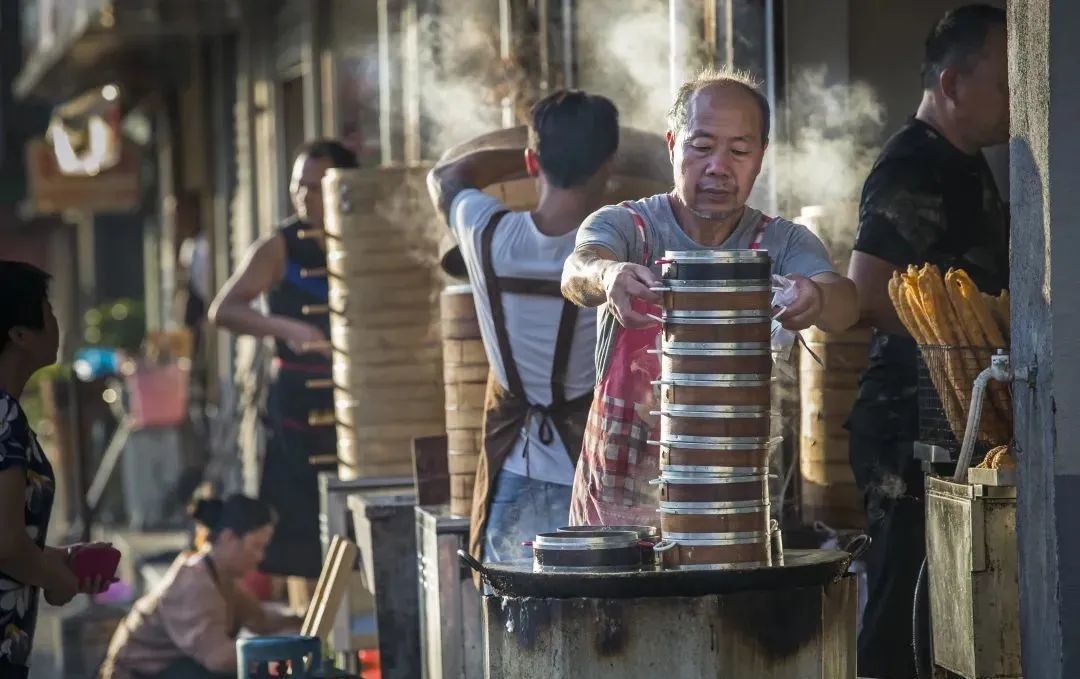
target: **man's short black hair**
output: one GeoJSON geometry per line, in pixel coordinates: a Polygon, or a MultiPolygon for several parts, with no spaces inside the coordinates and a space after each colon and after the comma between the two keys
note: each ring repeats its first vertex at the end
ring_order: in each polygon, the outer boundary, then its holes
{"type": "Polygon", "coordinates": [[[948,67],[956,67],[966,72],[973,66],[984,46],[991,29],[1006,25],[1007,15],[1003,9],[984,4],[971,4],[949,11],[932,29],[925,42],[925,52],[922,67],[922,85],[927,90],[935,88],[942,72],[948,67]]]}
{"type": "Polygon", "coordinates": [[[583,184],[597,172],[617,151],[619,140],[618,110],[612,101],[602,96],[588,94],[579,90],[560,90],[540,100],[532,108],[529,132],[529,147],[538,154],[540,166],[546,179],[559,188],[571,188],[583,184]]]}
{"type": "Polygon", "coordinates": [[[4,299],[0,306],[0,351],[4,350],[9,342],[11,330],[16,327],[24,327],[36,330],[44,329],[43,305],[47,298],[50,275],[37,267],[23,262],[0,260],[0,298],[4,299]]]}
{"type": "Polygon", "coordinates": [[[330,161],[332,168],[356,168],[360,165],[354,152],[336,140],[330,139],[319,139],[303,143],[298,149],[294,157],[298,159],[302,157],[316,159],[326,159],[330,161]]]}

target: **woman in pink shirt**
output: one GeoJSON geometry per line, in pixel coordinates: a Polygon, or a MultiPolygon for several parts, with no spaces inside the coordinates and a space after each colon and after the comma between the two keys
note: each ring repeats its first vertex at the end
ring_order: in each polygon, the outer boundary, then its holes
{"type": "Polygon", "coordinates": [[[260,564],[274,529],[274,515],[269,505],[240,494],[223,499],[200,499],[193,509],[193,518],[209,530],[209,545],[199,552],[181,554],[163,580],[154,590],[137,601],[114,635],[99,675],[101,679],[215,679],[236,676],[236,639],[241,627],[256,634],[271,634],[300,626],[297,618],[269,613],[239,582],[260,564]]]}

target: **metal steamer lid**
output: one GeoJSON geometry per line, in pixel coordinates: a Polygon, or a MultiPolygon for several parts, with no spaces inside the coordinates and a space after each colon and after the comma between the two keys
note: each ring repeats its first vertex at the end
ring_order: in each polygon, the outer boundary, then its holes
{"type": "Polygon", "coordinates": [[[736,278],[718,279],[694,279],[664,278],[664,287],[657,288],[661,290],[671,290],[692,292],[699,291],[703,288],[718,288],[722,289],[739,288],[743,291],[748,287],[768,287],[771,291],[772,281],[766,278],[740,279],[736,278]]]}
{"type": "Polygon", "coordinates": [[[585,525],[583,526],[567,526],[558,528],[558,532],[563,533],[604,532],[632,532],[640,539],[654,537],[658,537],[660,532],[658,528],[654,526],[642,525],[616,525],[594,526],[585,525]]]}
{"type": "Polygon", "coordinates": [[[759,544],[769,540],[770,534],[766,531],[764,532],[732,533],[685,533],[665,535],[665,543],[688,547],[725,546],[752,544],[759,544]],[[706,537],[720,535],[725,537],[706,537]],[[676,538],[675,535],[686,536],[676,538]]]}
{"type": "Polygon", "coordinates": [[[670,457],[670,453],[667,449],[661,452],[660,469],[662,474],[665,470],[680,474],[707,475],[751,476],[768,474],[768,468],[757,466],[744,467],[713,465],[673,465],[665,462],[665,456],[670,457]]]}
{"type": "MultiPolygon", "coordinates": [[[[760,531],[740,532],[696,533],[685,533],[668,531],[664,537],[666,541],[681,543],[688,542],[694,542],[708,540],[733,540],[750,538],[754,538],[766,534],[760,531]]],[[[755,540],[755,543],[760,541],[755,540]]]]}
{"type": "MultiPolygon", "coordinates": [[[[721,321],[731,321],[735,319],[753,319],[755,321],[772,321],[771,316],[768,311],[763,311],[758,309],[750,310],[676,310],[666,309],[662,318],[663,322],[685,323],[691,321],[709,321],[713,324],[725,324],[721,321]]],[[[750,321],[742,320],[743,324],[750,321]]]]}
{"type": "Polygon", "coordinates": [[[772,290],[770,282],[756,279],[749,279],[744,281],[734,280],[709,280],[687,281],[665,278],[665,286],[650,287],[650,290],[659,292],[698,293],[733,293],[756,292],[766,292],[772,290]]]}
{"type": "Polygon", "coordinates": [[[737,350],[771,350],[771,342],[694,342],[672,341],[663,340],[662,345],[663,351],[714,351],[737,350]]]}
{"type": "Polygon", "coordinates": [[[724,316],[717,315],[710,317],[677,317],[665,313],[661,320],[666,326],[703,325],[750,325],[758,323],[772,323],[771,315],[757,311],[734,311],[722,312],[718,311],[710,313],[719,314],[728,314],[724,316]]]}
{"type": "Polygon", "coordinates": [[[657,445],[669,448],[676,447],[705,450],[755,450],[772,447],[782,441],[783,437],[703,437],[674,434],[670,434],[658,440],[650,440],[646,442],[652,445],[657,445]]]}
{"type": "Polygon", "coordinates": [[[770,506],[766,488],[763,499],[728,501],[698,502],[684,502],[660,501],[658,511],[662,513],[682,514],[741,513],[751,513],[763,511],[767,511],[770,506]],[[713,510],[726,510],[724,511],[711,511],[713,510]]]}
{"type": "Polygon", "coordinates": [[[731,357],[758,356],[772,353],[770,344],[762,342],[722,343],[713,343],[728,345],[716,348],[704,348],[697,346],[703,343],[663,342],[661,349],[649,349],[647,353],[669,356],[697,356],[714,357],[718,356],[731,357]]]}
{"type": "Polygon", "coordinates": [[[661,469],[661,477],[655,480],[662,483],[669,483],[691,485],[719,485],[749,483],[766,483],[768,474],[733,475],[721,473],[683,472],[673,470],[669,468],[661,469]]]}
{"type": "Polygon", "coordinates": [[[608,530],[604,531],[553,532],[537,534],[533,544],[534,550],[590,550],[621,549],[637,546],[638,536],[635,531],[620,531],[608,530]]]}
{"type": "Polygon", "coordinates": [[[701,249],[699,250],[665,250],[664,259],[669,261],[691,263],[738,263],[747,262],[756,263],[771,260],[767,250],[737,249],[730,250],[712,249],[701,249]]]}
{"type": "Polygon", "coordinates": [[[721,419],[761,419],[771,417],[773,413],[769,407],[753,406],[701,406],[689,405],[669,404],[656,411],[650,411],[650,415],[662,415],[668,417],[721,419]]]}
{"type": "Polygon", "coordinates": [[[707,379],[703,380],[697,379],[670,379],[672,378],[651,381],[651,385],[712,388],[743,388],[765,386],[769,385],[773,379],[771,375],[767,377],[757,373],[746,373],[729,375],[730,379],[707,379]]]}

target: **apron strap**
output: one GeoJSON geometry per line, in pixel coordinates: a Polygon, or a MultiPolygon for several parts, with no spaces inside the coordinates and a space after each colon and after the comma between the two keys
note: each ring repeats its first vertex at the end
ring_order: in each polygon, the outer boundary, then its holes
{"type": "Polygon", "coordinates": [[[772,222],[775,218],[769,218],[763,214],[761,219],[755,229],[753,237],[749,246],[749,249],[754,250],[760,249],[765,231],[767,225],[772,222]]]}
{"type": "MultiPolygon", "coordinates": [[[[502,210],[492,215],[481,236],[481,257],[487,292],[501,358],[503,362],[510,392],[527,404],[524,387],[513,356],[510,340],[506,327],[506,317],[502,302],[502,292],[537,295],[563,298],[559,282],[554,281],[514,277],[500,277],[495,273],[492,246],[495,231],[508,211],[502,210]]],[[[528,405],[528,417],[538,414],[541,418],[539,430],[540,439],[545,445],[554,441],[554,430],[551,418],[551,411],[561,407],[567,402],[565,384],[571,348],[579,310],[577,306],[564,298],[556,337],[551,376],[552,402],[550,406],[528,405]]]]}
{"type": "Polygon", "coordinates": [[[502,360],[508,383],[509,391],[516,397],[524,399],[524,388],[512,354],[509,336],[506,329],[506,319],[501,296],[500,280],[495,272],[492,251],[492,244],[495,231],[502,219],[510,211],[500,210],[494,213],[482,232],[481,241],[481,262],[500,356],[502,360]]]}

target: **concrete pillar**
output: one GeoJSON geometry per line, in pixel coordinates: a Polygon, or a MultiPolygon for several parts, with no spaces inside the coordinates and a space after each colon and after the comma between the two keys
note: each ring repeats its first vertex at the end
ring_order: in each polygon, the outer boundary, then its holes
{"type": "Polygon", "coordinates": [[[1080,509],[1080,393],[1080,316],[1078,298],[1080,243],[1080,137],[1075,123],[1080,117],[1080,89],[1073,86],[1080,60],[1080,46],[1075,37],[1080,29],[1080,4],[1072,0],[1009,0],[1009,78],[1011,90],[1011,228],[1012,358],[1014,366],[1038,369],[1033,384],[1017,381],[1014,385],[1015,434],[1019,471],[1018,527],[1023,665],[1025,678],[1080,677],[1080,532],[1076,525],[1080,509]]]}

